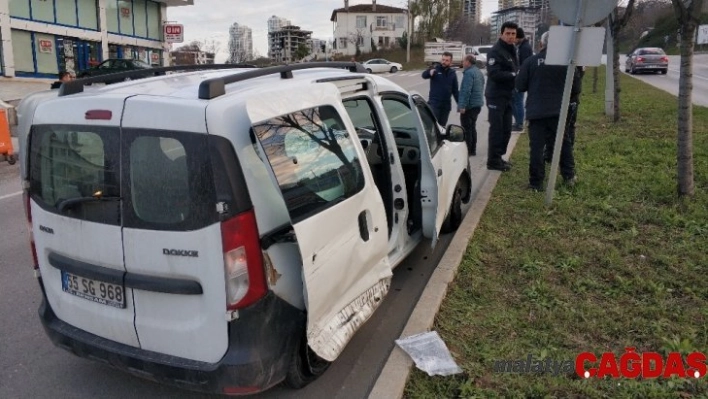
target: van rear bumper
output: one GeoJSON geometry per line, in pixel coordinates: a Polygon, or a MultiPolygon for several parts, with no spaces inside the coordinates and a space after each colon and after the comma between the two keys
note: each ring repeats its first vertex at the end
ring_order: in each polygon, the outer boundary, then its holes
{"type": "Polygon", "coordinates": [[[144,350],[105,339],[72,326],[58,319],[48,302],[41,280],[43,299],[38,311],[45,331],[55,345],[79,356],[101,362],[142,378],[188,390],[211,393],[249,394],[266,390],[284,380],[296,346],[304,331],[306,319],[303,313],[271,293],[247,309],[239,311],[239,319],[229,323],[229,347],[223,358],[217,363],[209,363],[191,360],[144,350]]]}

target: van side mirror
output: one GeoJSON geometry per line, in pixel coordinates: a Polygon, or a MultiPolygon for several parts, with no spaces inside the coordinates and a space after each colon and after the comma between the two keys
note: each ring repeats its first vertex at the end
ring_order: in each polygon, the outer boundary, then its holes
{"type": "Polygon", "coordinates": [[[446,139],[451,142],[464,142],[464,130],[460,125],[449,124],[446,129],[446,139]]]}

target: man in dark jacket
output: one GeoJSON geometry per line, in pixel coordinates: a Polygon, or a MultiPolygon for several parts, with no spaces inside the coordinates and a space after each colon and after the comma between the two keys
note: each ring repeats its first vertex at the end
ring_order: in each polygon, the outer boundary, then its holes
{"type": "MultiPolygon", "coordinates": [[[[554,65],[545,65],[548,41],[548,31],[541,37],[541,51],[525,61],[520,70],[516,83],[516,88],[522,92],[528,92],[528,97],[526,103],[526,112],[529,123],[530,156],[529,169],[529,189],[541,191],[545,176],[544,149],[551,145],[550,152],[556,136],[560,114],[565,83],[566,66],[554,65]]],[[[561,151],[560,168],[561,174],[565,183],[571,185],[575,183],[575,167],[573,154],[574,128],[568,129],[568,123],[574,122],[581,85],[583,70],[578,67],[574,76],[571,94],[571,99],[561,151]]]]}
{"type": "Polygon", "coordinates": [[[501,157],[506,153],[511,134],[512,126],[512,102],[516,73],[518,69],[514,47],[518,25],[509,21],[502,24],[499,39],[487,55],[487,71],[488,79],[485,94],[488,110],[489,127],[487,168],[491,170],[508,171],[512,166],[501,157]]]}
{"type": "MultiPolygon", "coordinates": [[[[525,35],[524,31],[521,27],[517,28],[516,45],[516,52],[519,66],[523,65],[526,59],[527,59],[533,55],[533,49],[525,35]]],[[[514,122],[513,131],[523,131],[524,115],[524,93],[514,90],[513,108],[514,122]]]]}
{"type": "Polygon", "coordinates": [[[58,75],[59,80],[52,83],[50,87],[50,89],[56,89],[60,88],[63,83],[71,81],[74,79],[72,74],[70,72],[66,71],[61,71],[58,75]]]}
{"type": "Polygon", "coordinates": [[[451,95],[458,104],[459,94],[459,87],[456,72],[450,68],[452,61],[452,54],[449,52],[444,52],[441,60],[441,64],[435,65],[431,68],[424,71],[422,74],[422,79],[430,79],[430,89],[428,99],[428,103],[433,111],[436,118],[441,125],[446,126],[451,109],[451,95]]]}

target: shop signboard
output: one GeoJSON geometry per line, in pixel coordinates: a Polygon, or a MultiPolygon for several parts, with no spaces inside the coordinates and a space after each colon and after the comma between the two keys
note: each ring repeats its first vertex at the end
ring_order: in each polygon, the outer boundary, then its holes
{"type": "Polygon", "coordinates": [[[44,53],[52,53],[53,51],[53,43],[51,40],[43,39],[39,39],[38,42],[39,52],[44,53]]]}
{"type": "Polygon", "coordinates": [[[159,62],[159,53],[155,52],[152,52],[151,55],[151,63],[154,64],[158,64],[159,62]]]}
{"type": "Polygon", "coordinates": [[[170,43],[182,43],[184,39],[183,40],[184,33],[184,29],[182,24],[164,24],[164,38],[165,42],[170,43]]]}
{"type": "Polygon", "coordinates": [[[120,8],[121,16],[124,18],[129,18],[131,13],[131,9],[128,7],[122,7],[120,8]]]}

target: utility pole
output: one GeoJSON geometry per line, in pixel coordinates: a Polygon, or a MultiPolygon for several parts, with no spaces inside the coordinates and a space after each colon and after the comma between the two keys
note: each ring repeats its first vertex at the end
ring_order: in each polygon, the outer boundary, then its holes
{"type": "Polygon", "coordinates": [[[410,64],[410,48],[412,36],[411,33],[411,24],[412,26],[410,7],[410,0],[408,0],[407,17],[407,41],[406,62],[410,64]]]}

